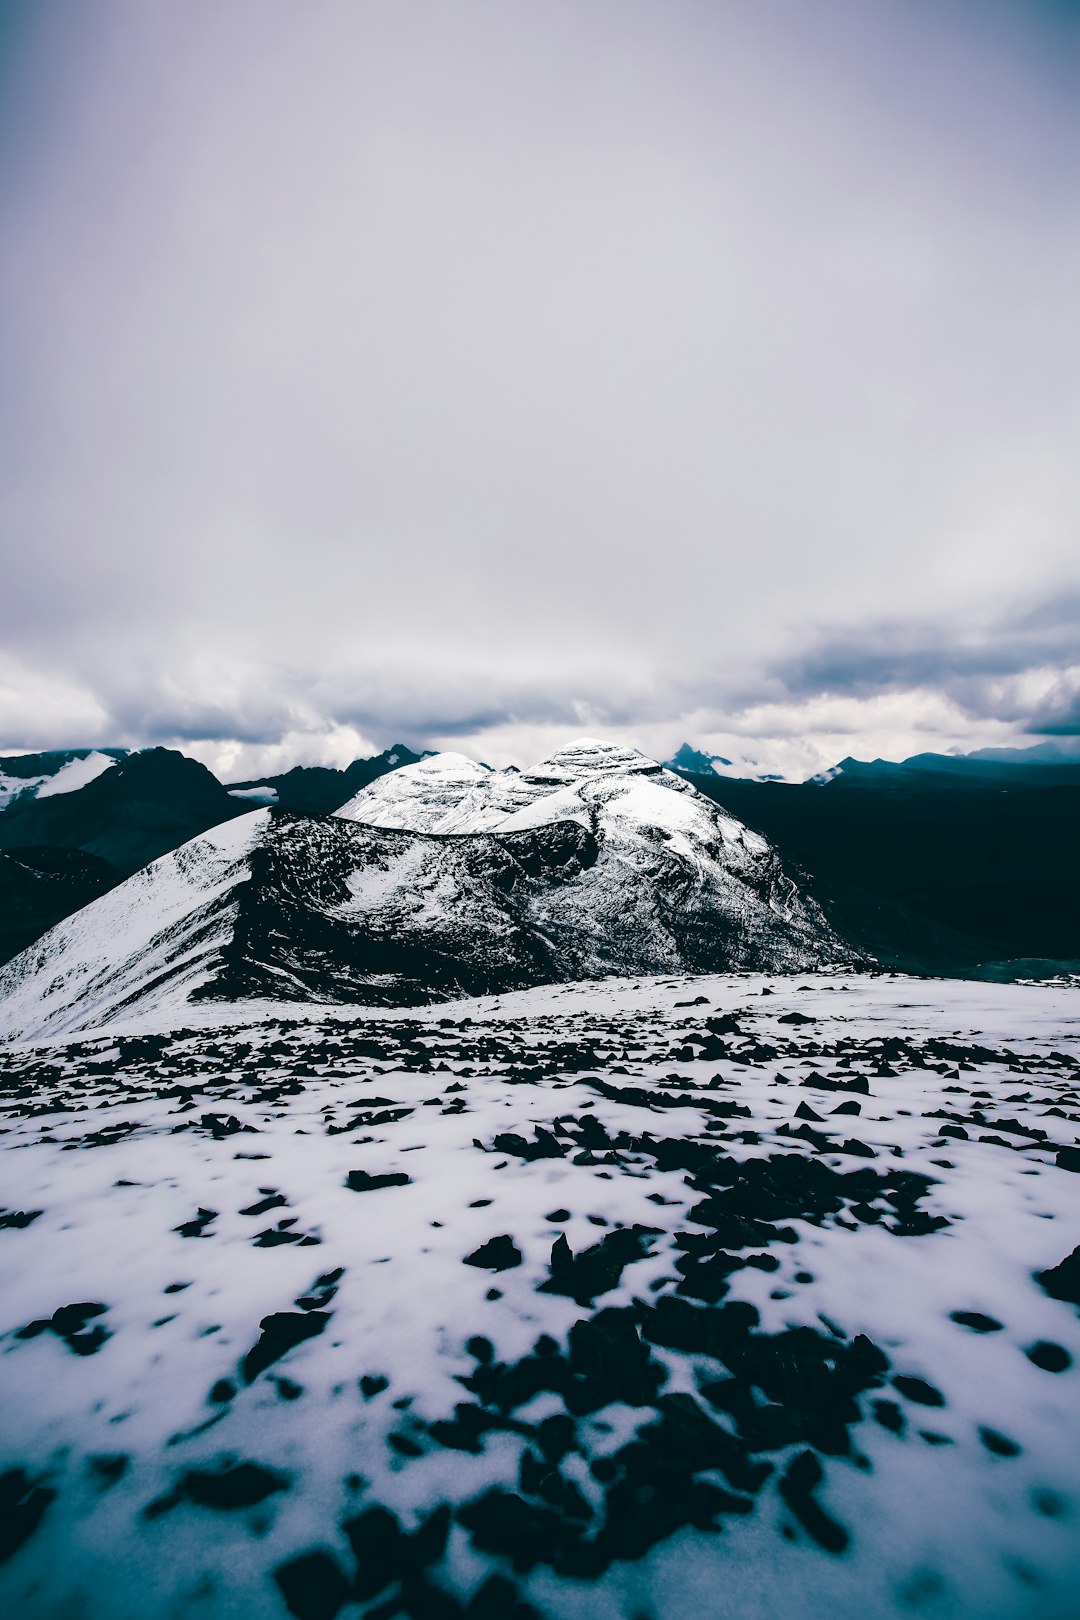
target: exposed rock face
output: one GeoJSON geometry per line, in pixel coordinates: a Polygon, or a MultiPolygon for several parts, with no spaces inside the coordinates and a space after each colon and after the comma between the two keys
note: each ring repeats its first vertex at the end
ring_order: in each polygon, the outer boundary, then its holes
{"type": "Polygon", "coordinates": [[[96,1026],[126,1012],[194,999],[285,998],[395,1005],[613,974],[714,971],[737,968],[798,971],[849,957],[811,900],[801,894],[770,846],[691,787],[640,754],[589,741],[561,750],[529,772],[495,772],[457,755],[436,755],[375,782],[332,818],[264,808],[192,840],[51,931],[0,974],[0,1032],[23,1035],[96,1026]]]}

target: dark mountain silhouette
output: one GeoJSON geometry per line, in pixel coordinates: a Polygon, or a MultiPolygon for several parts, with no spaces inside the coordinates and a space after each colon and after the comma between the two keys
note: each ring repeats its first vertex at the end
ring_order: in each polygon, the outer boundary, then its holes
{"type": "Polygon", "coordinates": [[[216,824],[249,811],[252,806],[232,797],[207,768],[175,750],[156,748],[131,754],[78,790],[47,797],[16,799],[0,817],[0,850],[27,847],[79,850],[107,861],[122,878],[216,824]]]}
{"type": "Polygon", "coordinates": [[[682,773],[701,791],[769,839],[785,862],[813,875],[816,894],[836,930],[885,964],[906,971],[1000,977],[1051,972],[1080,965],[1080,766],[1053,763],[1024,765],[929,755],[897,764],[848,762],[829,781],[793,784],[725,779],[714,774],[682,773]]]}
{"type": "Polygon", "coordinates": [[[98,898],[122,880],[123,874],[103,859],[80,850],[33,845],[0,851],[0,963],[7,960],[29,945],[59,921],[98,898]]]}
{"type": "Polygon", "coordinates": [[[899,762],[877,759],[869,762],[846,758],[825,775],[825,785],[835,789],[894,789],[917,792],[957,789],[982,789],[995,786],[1010,789],[1019,787],[1080,786],[1080,763],[1036,750],[988,750],[983,753],[959,756],[923,753],[899,762]]]}

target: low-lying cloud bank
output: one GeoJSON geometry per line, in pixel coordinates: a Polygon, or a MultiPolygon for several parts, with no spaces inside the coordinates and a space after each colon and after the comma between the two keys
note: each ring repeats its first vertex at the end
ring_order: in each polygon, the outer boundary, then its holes
{"type": "Polygon", "coordinates": [[[460,649],[439,666],[359,660],[324,669],[241,660],[178,659],[167,677],[149,666],[105,680],[89,669],[50,674],[8,661],[0,668],[0,748],[10,752],[69,745],[176,745],[231,777],[315,763],[340,764],[400,740],[417,747],[455,747],[499,763],[525,763],[568,732],[601,732],[666,757],[686,738],[758,771],[802,778],[842,757],[900,757],[923,749],[948,750],[1058,738],[1069,751],[1080,732],[1080,595],[1030,602],[958,627],[931,617],[802,628],[793,649],[753,670],[710,667],[707,650],[688,645],[684,669],[663,669],[656,660],[612,659],[608,668],[539,668],[515,675],[460,649]]]}

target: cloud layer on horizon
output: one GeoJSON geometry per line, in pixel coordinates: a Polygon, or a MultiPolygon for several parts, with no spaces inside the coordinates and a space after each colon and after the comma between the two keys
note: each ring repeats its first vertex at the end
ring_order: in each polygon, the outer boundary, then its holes
{"type": "Polygon", "coordinates": [[[745,748],[765,767],[806,774],[838,757],[1080,734],[1080,315],[1077,308],[1080,23],[1069,9],[1010,0],[944,0],[929,13],[886,0],[719,9],[703,0],[509,8],[484,0],[295,8],[276,0],[197,8],[106,0],[81,12],[45,7],[0,19],[0,320],[0,537],[6,562],[0,642],[0,748],[174,742],[237,774],[410,740],[522,763],[558,734],[598,729],[664,753],[683,739],[745,748]]]}

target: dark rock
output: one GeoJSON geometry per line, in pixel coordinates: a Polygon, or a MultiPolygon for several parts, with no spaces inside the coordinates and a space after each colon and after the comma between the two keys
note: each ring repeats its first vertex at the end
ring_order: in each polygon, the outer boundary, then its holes
{"type": "Polygon", "coordinates": [[[100,1454],[87,1457],[87,1467],[92,1477],[101,1489],[106,1489],[117,1483],[128,1470],[130,1459],[126,1454],[100,1454]]]}
{"type": "Polygon", "coordinates": [[[241,1369],[245,1382],[249,1384],[263,1371],[300,1343],[322,1333],[330,1319],[331,1313],[324,1311],[311,1311],[304,1313],[274,1313],[262,1319],[260,1338],[244,1358],[241,1369]]]}
{"type": "Polygon", "coordinates": [[[1021,1448],[1018,1444],[994,1429],[984,1426],[980,1426],[978,1431],[981,1442],[994,1455],[1011,1458],[1020,1454],[1021,1448]]]}
{"type": "Polygon", "coordinates": [[[32,1480],[23,1468],[13,1468],[0,1473],[0,1564],[6,1562],[33,1534],[51,1503],[56,1499],[57,1493],[54,1489],[32,1480]]]}
{"type": "Polygon", "coordinates": [[[1056,1266],[1035,1274],[1035,1279],[1050,1297],[1080,1306],[1080,1245],[1056,1266]]]}
{"type": "Polygon", "coordinates": [[[79,1356],[88,1356],[96,1353],[111,1336],[110,1331],[101,1323],[90,1329],[87,1325],[93,1318],[106,1314],[108,1307],[102,1303],[89,1302],[59,1307],[50,1319],[38,1319],[17,1330],[14,1336],[18,1339],[30,1339],[45,1331],[51,1331],[64,1340],[70,1350],[79,1356]]]}
{"type": "Polygon", "coordinates": [[[958,1311],[951,1313],[950,1319],[960,1325],[980,1334],[991,1333],[1003,1330],[1003,1324],[989,1316],[978,1312],[968,1311],[958,1311]]]}
{"type": "Polygon", "coordinates": [[[1033,1364],[1042,1369],[1054,1373],[1060,1373],[1067,1370],[1072,1364],[1072,1357],[1065,1348],[1051,1341],[1040,1341],[1025,1349],[1024,1353],[1033,1364]]]}
{"type": "Polygon", "coordinates": [[[197,1505],[220,1511],[236,1510],[256,1505],[275,1493],[286,1491],[290,1488],[289,1476],[272,1469],[248,1462],[224,1462],[215,1470],[189,1470],[180,1477],[176,1489],[182,1497],[197,1505]]]}
{"type": "Polygon", "coordinates": [[[509,1235],[503,1234],[493,1238],[465,1258],[463,1263],[479,1268],[499,1272],[519,1266],[522,1262],[522,1256],[509,1235]]]}
{"type": "Polygon", "coordinates": [[[347,1174],[345,1185],[349,1190],[361,1192],[408,1185],[412,1180],[406,1173],[371,1174],[362,1170],[352,1170],[347,1174]]]}
{"type": "Polygon", "coordinates": [[[658,1228],[635,1226],[611,1231],[599,1243],[574,1255],[564,1235],[557,1236],[551,1252],[549,1280],[540,1285],[539,1291],[564,1295],[573,1299],[580,1305],[592,1304],[596,1297],[617,1286],[624,1268],[651,1253],[650,1238],[658,1234],[658,1228]]]}
{"type": "Polygon", "coordinates": [[[277,1567],[272,1574],[289,1613],[299,1620],[334,1620],[348,1595],[348,1583],[333,1555],[325,1550],[320,1549],[304,1554],[277,1567]]]}
{"type": "Polygon", "coordinates": [[[893,1384],[905,1398],[915,1403],[927,1406],[938,1407],[946,1405],[945,1398],[936,1388],[921,1378],[905,1375],[895,1375],[892,1380],[893,1384]]]}
{"type": "Polygon", "coordinates": [[[195,1218],[178,1226],[174,1230],[184,1238],[201,1238],[207,1235],[205,1228],[217,1218],[217,1212],[210,1210],[199,1208],[195,1218]]]}
{"type": "Polygon", "coordinates": [[[898,1404],[890,1400],[882,1398],[872,1402],[872,1410],[877,1421],[890,1432],[898,1434],[902,1433],[906,1422],[902,1411],[898,1404]]]}
{"type": "Polygon", "coordinates": [[[823,1482],[824,1474],[819,1462],[812,1452],[804,1451],[793,1460],[780,1480],[778,1488],[781,1495],[803,1527],[822,1548],[835,1554],[845,1551],[850,1541],[849,1533],[820,1506],[812,1492],[823,1482]]]}

